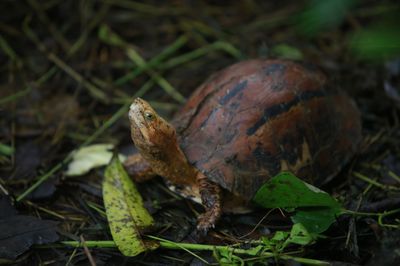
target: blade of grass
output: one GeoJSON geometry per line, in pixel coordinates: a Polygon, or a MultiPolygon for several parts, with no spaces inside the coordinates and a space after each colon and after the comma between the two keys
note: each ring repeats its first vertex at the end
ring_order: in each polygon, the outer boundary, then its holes
{"type": "Polygon", "coordinates": [[[227,42],[223,41],[218,41],[212,44],[215,48],[216,49],[224,51],[229,54],[233,57],[239,60],[244,58],[244,56],[241,52],[240,50],[239,50],[231,44],[227,42]]]}
{"type": "Polygon", "coordinates": [[[16,62],[20,61],[16,53],[15,52],[4,38],[0,35],[0,47],[3,51],[11,60],[16,62]]]}
{"type": "Polygon", "coordinates": [[[103,206],[101,206],[95,203],[90,201],[86,201],[86,204],[91,208],[98,212],[102,217],[106,218],[106,213],[103,206]]]}
{"type": "Polygon", "coordinates": [[[109,12],[110,4],[108,3],[103,3],[103,4],[100,8],[96,13],[92,20],[89,22],[87,27],[85,27],[82,33],[78,39],[71,47],[68,52],[68,56],[67,57],[74,54],[85,44],[90,32],[102,21],[107,14],[108,10],[109,12]]]}
{"type": "MultiPolygon", "coordinates": [[[[101,19],[106,12],[108,10],[109,6],[108,4],[104,4],[98,13],[89,24],[87,28],[87,34],[101,21],[101,19]]],[[[58,69],[56,66],[53,66],[43,75],[37,80],[34,82],[39,85],[42,84],[48,80],[56,73],[57,73],[58,69]]],[[[84,40],[85,36],[81,36],[83,35],[83,33],[77,41],[76,41],[68,52],[66,58],[70,58],[72,56],[79,50],[81,43],[82,45],[82,40],[84,40]]],[[[0,106],[2,103],[2,101],[0,101],[0,106]]]]}
{"type": "Polygon", "coordinates": [[[114,84],[118,86],[122,85],[138,76],[139,75],[144,71],[150,68],[158,67],[159,64],[169,56],[179,49],[180,48],[187,43],[188,39],[185,35],[183,35],[178,38],[170,45],[163,50],[163,51],[156,56],[149,60],[145,66],[136,68],[131,72],[117,79],[114,83],[114,84]]]}
{"type": "Polygon", "coordinates": [[[16,93],[8,96],[4,98],[0,99],[0,106],[13,101],[17,100],[17,99],[26,95],[33,89],[29,86],[23,90],[19,91],[16,93]]]}
{"type": "MultiPolygon", "coordinates": [[[[145,70],[151,77],[161,88],[174,99],[180,103],[184,103],[185,99],[183,95],[178,92],[169,82],[156,72],[153,70],[148,68],[145,70]]],[[[128,48],[126,52],[128,57],[129,58],[139,66],[139,67],[146,68],[146,63],[144,59],[131,47],[129,48],[128,48]]]]}
{"type": "Polygon", "coordinates": [[[69,66],[56,55],[54,53],[48,52],[44,45],[40,41],[34,32],[30,29],[28,19],[23,24],[23,30],[26,35],[35,43],[39,50],[45,54],[48,59],[74,79],[77,82],[83,85],[89,92],[93,97],[106,103],[109,101],[107,95],[102,91],[92,84],[85,79],[82,76],[69,66]]]}
{"type": "Polygon", "coordinates": [[[89,92],[93,97],[105,103],[109,103],[109,100],[106,94],[101,90],[88,81],[81,75],[69,66],[57,56],[53,53],[49,53],[45,56],[51,61],[64,71],[78,83],[83,85],[89,92]]]}
{"type": "Polygon", "coordinates": [[[129,44],[118,35],[110,29],[107,25],[103,25],[99,30],[99,38],[103,41],[110,45],[118,46],[119,47],[124,48],[127,55],[139,68],[143,68],[146,73],[168,94],[174,99],[180,103],[185,102],[185,98],[165,79],[159,74],[147,66],[148,63],[143,59],[135,49],[133,45],[129,44]]]}
{"type": "Polygon", "coordinates": [[[177,57],[171,59],[161,65],[160,65],[159,69],[166,70],[188,62],[194,60],[207,54],[213,51],[220,50],[222,50],[226,52],[232,56],[237,59],[242,59],[243,57],[240,51],[235,48],[235,47],[228,43],[226,42],[218,41],[216,42],[211,44],[197,49],[177,57]]]}

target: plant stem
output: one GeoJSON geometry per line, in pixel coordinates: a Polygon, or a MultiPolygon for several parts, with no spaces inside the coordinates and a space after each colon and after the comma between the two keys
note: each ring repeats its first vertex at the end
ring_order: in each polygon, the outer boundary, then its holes
{"type": "Polygon", "coordinates": [[[400,209],[393,209],[395,210],[386,211],[382,213],[372,213],[360,212],[348,210],[343,210],[343,213],[341,214],[347,214],[357,216],[377,216],[378,218],[378,224],[383,227],[395,228],[396,229],[400,228],[400,225],[396,224],[386,224],[383,222],[383,218],[400,212],[400,209]]]}
{"type": "MultiPolygon", "coordinates": [[[[148,236],[149,238],[160,241],[160,247],[168,249],[176,249],[181,250],[181,249],[197,251],[231,251],[236,254],[243,255],[255,256],[254,249],[243,249],[235,248],[228,246],[219,246],[199,244],[187,243],[178,243],[160,238],[152,236],[148,236]]],[[[284,260],[292,260],[301,263],[312,265],[329,265],[329,262],[319,260],[297,257],[285,254],[276,254],[272,252],[264,252],[256,255],[261,257],[270,258],[277,257],[284,260]]],[[[114,241],[85,241],[85,245],[90,248],[117,248],[117,247],[114,241]]],[[[61,244],[72,247],[83,247],[82,243],[78,241],[62,241],[61,244]]]]}
{"type": "Polygon", "coordinates": [[[400,190],[400,188],[396,187],[397,186],[386,185],[382,184],[377,181],[370,178],[362,174],[357,172],[353,172],[353,175],[358,178],[368,183],[380,188],[384,190],[400,190]]]}

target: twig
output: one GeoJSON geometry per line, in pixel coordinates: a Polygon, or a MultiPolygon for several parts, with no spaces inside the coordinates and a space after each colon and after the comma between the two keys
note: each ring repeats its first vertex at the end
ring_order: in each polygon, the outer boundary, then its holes
{"type": "Polygon", "coordinates": [[[80,237],[80,238],[82,245],[84,249],[84,251],[89,261],[91,266],[96,266],[96,262],[95,262],[91,253],[87,246],[84,238],[82,234],[80,237]]]}
{"type": "Polygon", "coordinates": [[[238,239],[242,239],[252,234],[261,224],[269,215],[271,212],[275,210],[275,208],[273,208],[267,212],[256,225],[251,231],[239,237],[238,238],[238,239]]]}
{"type": "Polygon", "coordinates": [[[43,207],[37,205],[30,201],[26,201],[25,203],[30,206],[31,206],[48,214],[56,217],[62,220],[64,220],[67,218],[60,214],[58,214],[58,213],[47,209],[43,207]]]}

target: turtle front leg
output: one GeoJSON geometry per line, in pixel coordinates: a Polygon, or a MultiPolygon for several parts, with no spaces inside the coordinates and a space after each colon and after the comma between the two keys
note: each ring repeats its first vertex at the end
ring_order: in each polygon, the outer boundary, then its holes
{"type": "Polygon", "coordinates": [[[197,184],[198,182],[202,203],[205,208],[205,212],[199,216],[197,226],[197,230],[202,232],[207,233],[209,229],[215,227],[215,223],[217,222],[220,217],[222,212],[221,205],[221,188],[216,184],[209,180],[205,175],[198,171],[196,178],[197,184]]]}
{"type": "Polygon", "coordinates": [[[129,175],[131,176],[134,181],[139,182],[143,182],[151,179],[155,177],[156,175],[153,171],[149,163],[138,153],[128,157],[126,161],[124,162],[124,166],[129,175]]]}

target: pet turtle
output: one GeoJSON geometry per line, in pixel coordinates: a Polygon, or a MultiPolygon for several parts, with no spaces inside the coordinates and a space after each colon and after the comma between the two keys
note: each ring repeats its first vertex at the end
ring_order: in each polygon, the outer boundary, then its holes
{"type": "Polygon", "coordinates": [[[238,207],[248,203],[260,187],[272,177],[283,171],[290,171],[307,182],[320,186],[332,179],[355,154],[361,139],[360,113],[352,99],[334,84],[329,84],[325,75],[312,65],[285,60],[266,60],[256,59],[241,62],[228,67],[212,76],[195,91],[170,123],[159,116],[147,102],[139,98],[135,99],[130,108],[129,115],[132,139],[139,152],[128,159],[125,164],[127,170],[136,181],[144,181],[157,175],[161,176],[181,194],[194,199],[200,199],[206,211],[199,218],[197,228],[205,231],[214,226],[225,206],[238,207]]]}

